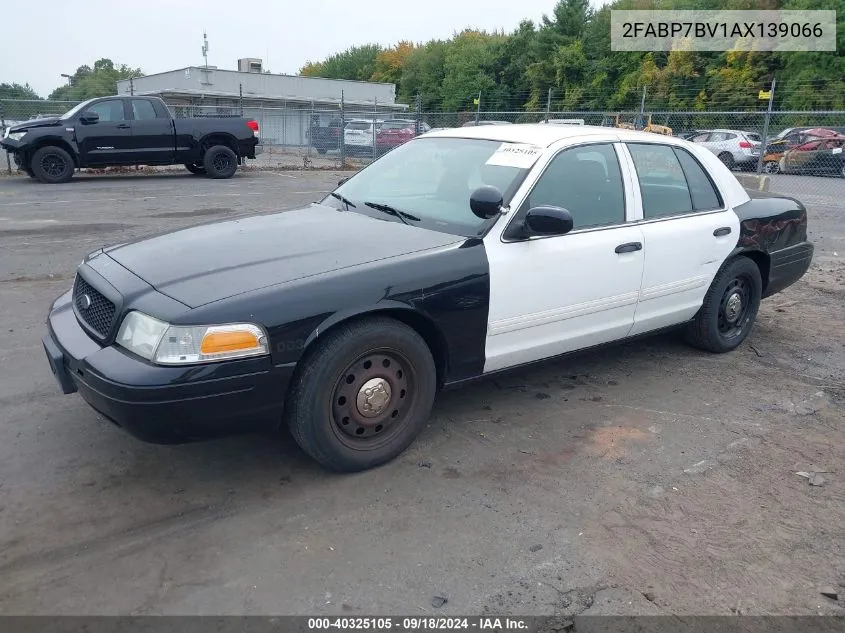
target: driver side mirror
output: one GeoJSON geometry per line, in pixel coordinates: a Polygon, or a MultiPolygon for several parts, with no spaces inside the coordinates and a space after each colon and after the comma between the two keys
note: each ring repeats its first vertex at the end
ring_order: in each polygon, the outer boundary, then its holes
{"type": "Polygon", "coordinates": [[[80,123],[85,124],[94,124],[99,122],[99,115],[94,112],[87,112],[80,116],[80,123]]]}
{"type": "Polygon", "coordinates": [[[570,212],[564,208],[548,205],[542,205],[529,209],[521,219],[517,218],[511,225],[504,236],[507,239],[515,239],[520,240],[535,236],[558,236],[563,235],[571,231],[574,225],[574,221],[570,212]]]}

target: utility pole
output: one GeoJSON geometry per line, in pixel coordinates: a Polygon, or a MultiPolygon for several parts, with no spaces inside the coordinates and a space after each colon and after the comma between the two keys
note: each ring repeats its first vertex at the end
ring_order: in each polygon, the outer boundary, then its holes
{"type": "Polygon", "coordinates": [[[552,89],[551,86],[548,90],[545,122],[548,124],[549,119],[551,102],[552,89]]]}
{"type": "Polygon", "coordinates": [[[203,39],[202,54],[204,58],[204,66],[207,71],[208,65],[207,55],[209,48],[206,31],[204,29],[203,35],[203,39]]]}
{"type": "Polygon", "coordinates": [[[475,121],[477,127],[480,119],[481,95],[482,95],[481,91],[479,91],[477,99],[477,109],[475,121]]]}
{"type": "Polygon", "coordinates": [[[765,116],[760,149],[760,153],[758,158],[757,173],[758,175],[762,173],[767,144],[768,134],[773,105],[774,93],[775,95],[776,78],[773,76],[770,88],[770,92],[766,114],[765,116]]]}

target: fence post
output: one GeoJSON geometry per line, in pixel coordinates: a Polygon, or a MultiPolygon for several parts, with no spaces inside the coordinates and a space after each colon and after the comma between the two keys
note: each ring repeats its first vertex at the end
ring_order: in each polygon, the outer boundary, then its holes
{"type": "Polygon", "coordinates": [[[345,154],[345,142],[344,136],[345,122],[344,91],[341,89],[340,116],[339,145],[340,145],[340,163],[341,169],[345,169],[346,165],[345,154]]]}
{"type": "Polygon", "coordinates": [[[414,135],[419,135],[421,130],[421,95],[417,94],[416,97],[416,134],[414,135]]]}
{"type": "Polygon", "coordinates": [[[551,86],[548,90],[546,109],[546,113],[545,122],[548,124],[549,119],[551,102],[552,89],[551,86]]]}
{"type": "Polygon", "coordinates": [[[769,99],[767,109],[765,116],[760,149],[760,154],[758,158],[757,173],[758,175],[762,173],[763,166],[767,145],[768,132],[772,110],[774,96],[776,83],[776,79],[774,76],[771,83],[769,99]]]}
{"type": "Polygon", "coordinates": [[[134,81],[133,77],[131,77],[129,78],[130,84],[130,95],[134,96],[134,81]]]}
{"type": "MultiPolygon", "coordinates": [[[[0,105],[0,126],[4,134],[5,132],[6,126],[2,107],[0,105]]],[[[9,152],[5,151],[6,160],[7,164],[7,170],[9,175],[13,174],[12,173],[11,163],[10,161],[9,152]]]]}
{"type": "Polygon", "coordinates": [[[374,97],[374,105],[373,128],[372,138],[373,144],[373,148],[372,155],[374,161],[377,156],[376,141],[376,121],[378,114],[377,97],[374,97]]]}
{"type": "Polygon", "coordinates": [[[481,97],[482,93],[483,92],[479,91],[477,101],[477,108],[475,120],[476,126],[478,125],[480,118],[481,97]]]}
{"type": "Polygon", "coordinates": [[[242,83],[240,83],[239,86],[239,100],[240,116],[242,117],[244,116],[243,103],[243,96],[242,83]]]}

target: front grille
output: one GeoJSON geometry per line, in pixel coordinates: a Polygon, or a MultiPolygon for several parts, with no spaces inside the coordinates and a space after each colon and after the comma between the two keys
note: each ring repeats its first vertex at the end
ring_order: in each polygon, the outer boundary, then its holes
{"type": "Polygon", "coordinates": [[[102,338],[107,337],[111,329],[115,314],[115,305],[77,274],[73,292],[73,299],[77,314],[90,328],[102,338]]]}

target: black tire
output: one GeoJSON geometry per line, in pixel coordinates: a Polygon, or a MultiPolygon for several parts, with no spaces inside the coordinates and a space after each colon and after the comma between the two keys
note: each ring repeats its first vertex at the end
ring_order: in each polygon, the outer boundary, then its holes
{"type": "Polygon", "coordinates": [[[702,306],[686,330],[686,339],[693,346],[716,353],[724,353],[733,350],[743,342],[752,328],[757,314],[762,296],[762,282],[760,270],[754,261],[744,256],[739,256],[725,264],[716,276],[705,296],[702,306]]]}
{"type": "Polygon", "coordinates": [[[191,163],[186,163],[185,166],[187,170],[193,174],[198,175],[205,175],[206,171],[204,167],[191,163]]]}
{"type": "Polygon", "coordinates": [[[719,153],[718,157],[728,169],[732,170],[735,166],[735,162],[733,157],[729,152],[724,152],[720,154],[719,153]]]}
{"type": "Polygon", "coordinates": [[[328,151],[327,148],[317,148],[317,153],[321,155],[325,155],[327,152],[328,151]]]}
{"type": "Polygon", "coordinates": [[[392,460],[406,449],[421,431],[429,418],[436,390],[436,366],[427,344],[414,330],[391,318],[375,317],[340,325],[329,333],[306,358],[291,383],[285,409],[285,421],[295,440],[305,452],[326,468],[340,472],[353,472],[369,469],[392,460]],[[378,392],[367,397],[363,391],[368,381],[378,392]],[[379,410],[364,411],[369,406],[379,410]]]}
{"type": "Polygon", "coordinates": [[[207,176],[216,179],[220,179],[231,178],[235,173],[237,169],[237,156],[231,148],[223,145],[215,145],[206,150],[203,159],[203,166],[207,176]]]}
{"type": "Polygon", "coordinates": [[[53,184],[68,182],[72,178],[75,168],[73,159],[69,153],[60,147],[56,146],[45,146],[40,148],[33,154],[30,166],[35,178],[44,183],[53,184]]]}
{"type": "Polygon", "coordinates": [[[778,161],[768,161],[764,163],[764,169],[765,173],[770,174],[777,174],[779,171],[779,165],[778,161]]]}

